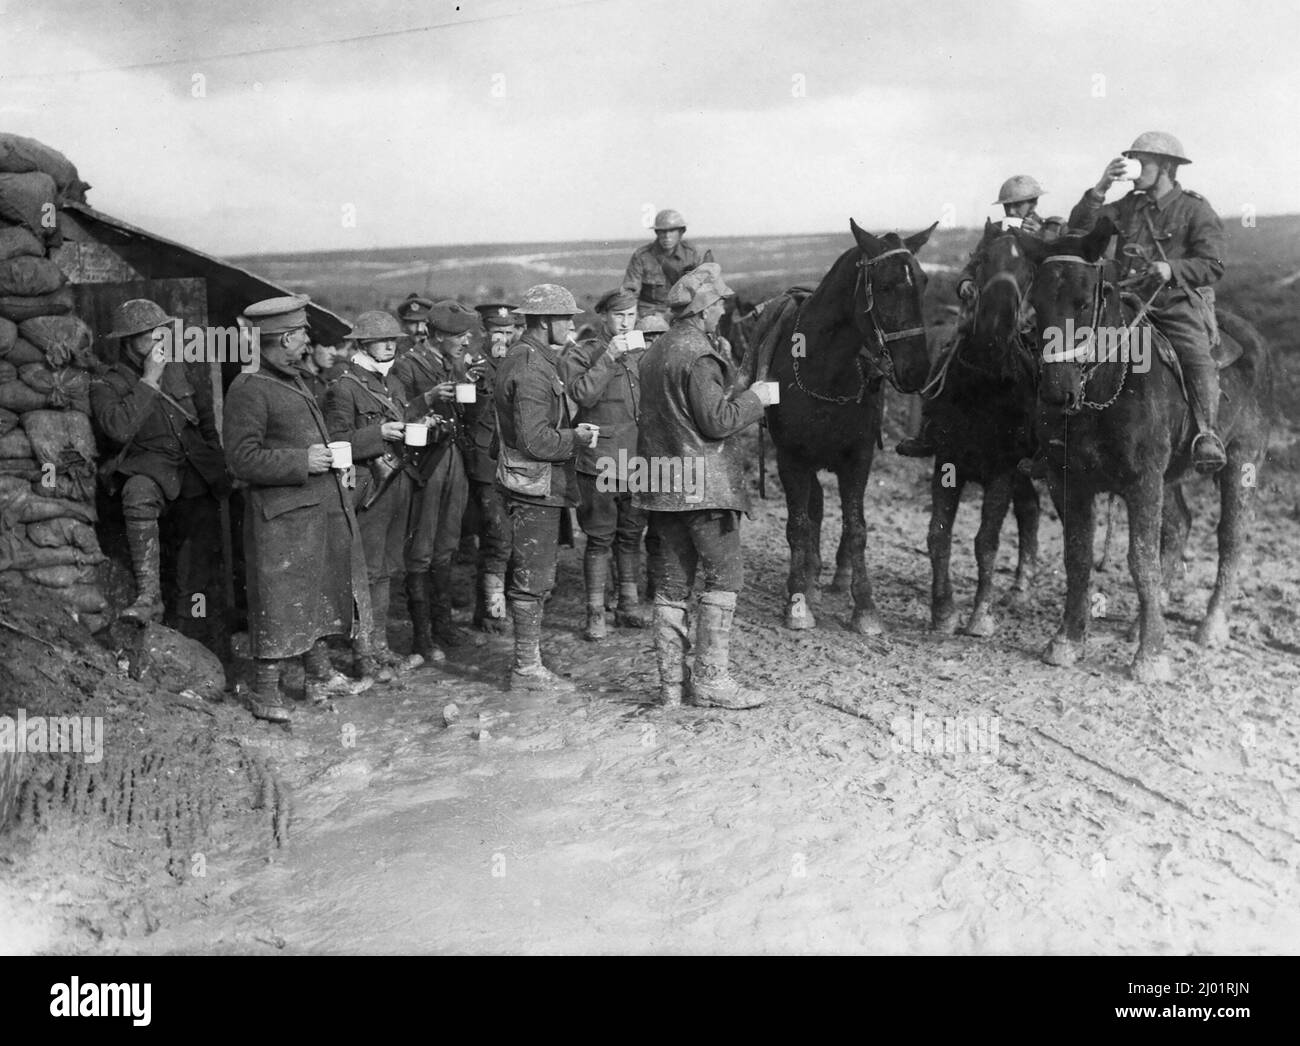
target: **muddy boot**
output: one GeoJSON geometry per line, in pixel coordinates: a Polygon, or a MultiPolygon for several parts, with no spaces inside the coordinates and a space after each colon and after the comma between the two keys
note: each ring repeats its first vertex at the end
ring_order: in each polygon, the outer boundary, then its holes
{"type": "Polygon", "coordinates": [[[508,688],[513,692],[539,691],[556,693],[575,691],[576,685],[548,670],[542,662],[540,651],[541,622],[543,613],[541,604],[536,601],[510,600],[510,608],[514,623],[514,660],[508,688]]]}
{"type": "Polygon", "coordinates": [[[1200,474],[1209,475],[1219,471],[1227,462],[1226,449],[1215,431],[1220,395],[1219,379],[1216,365],[1210,362],[1205,366],[1190,368],[1183,364],[1191,405],[1198,432],[1190,446],[1194,469],[1200,474]]]}
{"type": "Polygon", "coordinates": [[[254,687],[249,698],[250,711],[257,718],[276,723],[287,723],[291,721],[290,706],[279,687],[280,669],[280,659],[260,659],[256,660],[254,687]]]}
{"type": "Polygon", "coordinates": [[[433,644],[428,598],[427,575],[422,572],[413,572],[406,575],[405,584],[409,613],[412,624],[412,655],[407,660],[407,664],[411,664],[418,655],[421,664],[445,660],[445,654],[433,644]]]}
{"type": "Polygon", "coordinates": [[[607,634],[605,615],[605,590],[609,567],[609,552],[589,550],[584,554],[584,568],[587,598],[587,614],[584,638],[593,642],[606,638],[607,634]]]}
{"type": "Polygon", "coordinates": [[[142,624],[159,621],[163,615],[160,581],[160,548],[158,524],[156,520],[127,520],[126,525],[126,534],[138,591],[136,601],[120,612],[121,618],[142,624]]]}
{"type": "Polygon", "coordinates": [[[737,598],[734,592],[705,592],[700,599],[698,628],[699,634],[690,688],[691,703],[698,706],[713,706],[731,709],[744,709],[759,706],[767,699],[760,693],[743,688],[729,675],[729,651],[732,621],[737,598]]]}
{"type": "Polygon", "coordinates": [[[365,642],[358,641],[354,644],[355,670],[360,678],[370,678],[379,683],[391,682],[395,675],[391,663],[384,656],[387,651],[387,618],[389,594],[389,583],[386,577],[369,585],[372,614],[372,624],[371,631],[365,642]]]}
{"type": "Polygon", "coordinates": [[[614,621],[616,627],[635,628],[644,628],[650,625],[650,616],[640,604],[638,595],[635,553],[620,551],[617,556],[619,567],[619,599],[614,621]]]}
{"type": "Polygon", "coordinates": [[[686,606],[684,602],[673,602],[662,596],[657,596],[654,605],[654,632],[656,655],[659,673],[659,693],[663,707],[676,707],[682,704],[686,679],[686,660],[689,644],[689,636],[686,620],[686,606]]]}
{"type": "Polygon", "coordinates": [[[335,696],[354,696],[370,689],[375,681],[373,676],[353,680],[334,669],[328,654],[328,648],[323,640],[318,640],[302,658],[306,672],[306,697],[314,704],[320,704],[335,696]]]}

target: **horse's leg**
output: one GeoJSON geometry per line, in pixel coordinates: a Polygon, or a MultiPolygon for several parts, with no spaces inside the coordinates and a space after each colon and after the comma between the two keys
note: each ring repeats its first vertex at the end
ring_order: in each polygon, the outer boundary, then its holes
{"type": "Polygon", "coordinates": [[[955,632],[957,625],[957,612],[952,594],[950,576],[950,563],[953,525],[959,504],[963,481],[955,478],[955,485],[945,485],[942,480],[953,473],[936,463],[931,482],[932,508],[927,540],[932,569],[931,608],[931,630],[947,634],[955,632]]]}
{"type": "Polygon", "coordinates": [[[822,563],[820,552],[821,544],[821,532],[824,514],[824,494],[819,476],[814,471],[809,489],[809,508],[810,530],[808,544],[805,550],[809,586],[806,592],[809,602],[816,606],[820,601],[820,582],[822,563]]]}
{"type": "Polygon", "coordinates": [[[1012,605],[1021,605],[1027,601],[1032,583],[1038,568],[1038,530],[1041,512],[1038,492],[1032,480],[1016,472],[1012,480],[1012,496],[1018,534],[1018,558],[1016,575],[1011,594],[1012,605]]]}
{"type": "Polygon", "coordinates": [[[1162,592],[1165,606],[1169,603],[1175,582],[1179,580],[1183,571],[1183,553],[1191,522],[1191,512],[1180,484],[1172,484],[1165,490],[1160,540],[1160,554],[1163,584],[1162,592]]]}
{"type": "Polygon", "coordinates": [[[1223,645],[1229,638],[1227,611],[1235,592],[1235,587],[1254,504],[1254,475],[1263,449],[1248,448],[1235,441],[1228,446],[1228,461],[1218,474],[1221,512],[1218,527],[1218,565],[1216,583],[1208,604],[1205,617],[1198,628],[1196,637],[1198,644],[1208,647],[1223,645]]]}
{"type": "Polygon", "coordinates": [[[1114,493],[1106,493],[1105,522],[1101,555],[1095,561],[1094,569],[1100,573],[1108,570],[1113,538],[1115,522],[1115,509],[1117,497],[1114,493]]]}
{"type": "Polygon", "coordinates": [[[809,629],[815,627],[815,619],[808,607],[806,595],[808,590],[807,559],[806,551],[811,535],[811,520],[809,515],[810,485],[818,482],[815,472],[802,464],[791,461],[784,453],[778,453],[778,469],[787,504],[787,521],[786,534],[790,552],[790,565],[787,583],[788,599],[785,617],[785,626],[792,629],[809,629]]]}
{"type": "Polygon", "coordinates": [[[975,549],[979,578],[974,607],[963,631],[969,635],[988,638],[997,630],[992,610],[995,570],[1001,530],[1011,499],[1013,471],[993,476],[984,486],[981,514],[981,523],[975,539],[975,549]]]}
{"type": "Polygon", "coordinates": [[[837,593],[847,593],[851,591],[852,581],[852,561],[849,538],[850,530],[849,520],[846,515],[842,520],[840,536],[836,554],[836,570],[829,591],[837,593]]]}
{"type": "Polygon", "coordinates": [[[886,631],[873,600],[872,590],[865,563],[866,525],[864,510],[864,496],[870,469],[870,456],[837,472],[842,514],[849,521],[848,541],[852,573],[852,591],[854,608],[851,621],[852,630],[863,635],[878,635],[886,631]]]}
{"type": "Polygon", "coordinates": [[[1163,653],[1165,630],[1162,609],[1160,563],[1160,535],[1162,526],[1164,483],[1161,475],[1148,475],[1126,490],[1124,495],[1129,517],[1129,564],[1139,601],[1139,647],[1130,666],[1130,677],[1141,683],[1165,682],[1172,677],[1167,657],[1163,653]]]}
{"type": "Polygon", "coordinates": [[[1043,654],[1043,659],[1052,665],[1065,666],[1074,664],[1082,654],[1087,634],[1090,611],[1089,589],[1093,562],[1093,543],[1095,527],[1095,497],[1090,485],[1077,478],[1068,483],[1064,474],[1054,469],[1049,472],[1049,483],[1053,499],[1061,519],[1065,534],[1066,602],[1061,626],[1043,654]]]}

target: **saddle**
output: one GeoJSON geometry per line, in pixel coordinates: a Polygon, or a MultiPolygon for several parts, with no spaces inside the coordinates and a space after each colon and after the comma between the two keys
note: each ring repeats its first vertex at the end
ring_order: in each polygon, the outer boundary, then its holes
{"type": "Polygon", "coordinates": [[[747,353],[742,365],[742,372],[748,380],[746,386],[755,382],[766,380],[784,319],[796,311],[815,289],[804,285],[795,285],[781,294],[758,304],[744,320],[755,324],[754,334],[761,336],[754,350],[747,353]]]}

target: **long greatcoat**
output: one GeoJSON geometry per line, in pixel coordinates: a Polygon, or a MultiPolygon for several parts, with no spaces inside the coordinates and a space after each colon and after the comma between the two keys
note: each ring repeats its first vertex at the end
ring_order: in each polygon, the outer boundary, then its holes
{"type": "Polygon", "coordinates": [[[233,476],[247,483],[245,534],[250,645],[254,658],[292,657],[307,651],[318,638],[370,629],[368,584],[360,534],[341,471],[331,469],[315,476],[307,473],[307,447],[331,442],[321,409],[297,372],[282,371],[263,360],[261,370],[238,375],[227,393],[223,431],[227,461],[233,476]]]}

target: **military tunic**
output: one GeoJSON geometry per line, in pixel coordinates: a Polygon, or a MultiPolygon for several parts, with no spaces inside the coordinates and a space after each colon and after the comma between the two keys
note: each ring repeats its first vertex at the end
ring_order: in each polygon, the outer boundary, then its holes
{"type": "Polygon", "coordinates": [[[684,237],[670,253],[661,249],[656,239],[637,248],[631,257],[622,282],[622,288],[638,296],[638,317],[654,314],[666,315],[668,292],[679,279],[702,263],[713,261],[711,250],[698,248],[684,237]]]}
{"type": "Polygon", "coordinates": [[[488,357],[485,361],[482,376],[479,380],[476,403],[469,406],[464,415],[470,431],[467,465],[471,501],[478,513],[478,575],[505,575],[510,549],[510,524],[505,503],[496,482],[497,458],[493,451],[496,438],[495,392],[498,372],[505,359],[488,357]]]}

